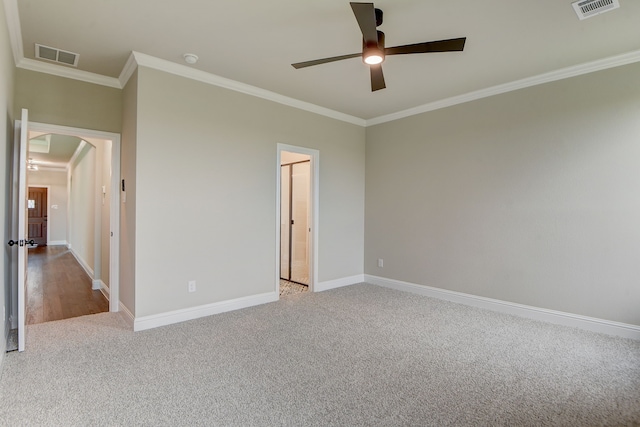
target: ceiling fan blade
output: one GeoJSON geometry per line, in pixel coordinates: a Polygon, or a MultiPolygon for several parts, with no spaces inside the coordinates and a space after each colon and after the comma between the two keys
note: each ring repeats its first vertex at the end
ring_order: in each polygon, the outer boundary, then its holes
{"type": "Polygon", "coordinates": [[[385,49],[385,55],[415,54],[416,53],[442,52],[457,51],[462,51],[464,48],[466,37],[461,38],[451,39],[435,41],[392,47],[385,49]]]}
{"type": "Polygon", "coordinates": [[[380,64],[370,66],[371,82],[371,86],[372,92],[375,91],[386,88],[384,77],[382,69],[381,64],[380,64]]]}
{"type": "Polygon", "coordinates": [[[351,58],[360,57],[363,55],[360,53],[354,53],[356,54],[351,54],[327,58],[308,61],[297,63],[292,64],[293,67],[297,69],[311,66],[323,64],[351,58]]]}
{"type": "Polygon", "coordinates": [[[376,18],[375,9],[373,3],[363,3],[351,2],[350,4],[359,26],[363,35],[363,38],[366,45],[378,43],[378,38],[376,26],[376,18]]]}

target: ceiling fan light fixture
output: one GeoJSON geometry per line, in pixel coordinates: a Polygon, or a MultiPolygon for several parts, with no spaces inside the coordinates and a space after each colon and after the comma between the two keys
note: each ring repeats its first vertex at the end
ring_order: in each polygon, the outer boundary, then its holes
{"type": "Polygon", "coordinates": [[[363,60],[366,64],[370,65],[374,65],[382,63],[384,60],[384,54],[381,52],[376,48],[377,49],[373,49],[366,51],[363,55],[363,60]]]}

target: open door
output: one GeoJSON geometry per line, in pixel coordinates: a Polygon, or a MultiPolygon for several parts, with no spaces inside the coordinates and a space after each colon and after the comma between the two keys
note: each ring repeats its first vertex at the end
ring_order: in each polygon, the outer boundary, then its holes
{"type": "Polygon", "coordinates": [[[19,156],[18,171],[18,235],[17,239],[18,261],[17,288],[18,310],[18,351],[24,351],[26,338],[26,294],[27,256],[28,252],[27,237],[27,177],[26,179],[27,165],[28,135],[28,110],[22,109],[20,128],[19,156]]]}

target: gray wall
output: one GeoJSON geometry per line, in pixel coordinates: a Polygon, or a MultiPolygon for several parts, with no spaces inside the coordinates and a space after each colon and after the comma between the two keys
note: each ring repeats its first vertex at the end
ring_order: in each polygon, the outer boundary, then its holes
{"type": "Polygon", "coordinates": [[[100,161],[96,158],[98,150],[90,144],[86,144],[70,167],[69,218],[69,241],[70,247],[78,259],[95,272],[95,247],[96,236],[95,232],[96,222],[96,193],[97,187],[95,177],[96,164],[100,161]]]}
{"type": "Polygon", "coordinates": [[[488,98],[368,128],[366,154],[366,196],[365,273],[373,275],[534,306],[640,325],[640,105],[640,64],[633,64],[488,98]],[[384,258],[384,268],[376,267],[377,258],[384,258]]]}
{"type": "MultiPolygon", "coordinates": [[[[0,222],[3,226],[3,243],[12,238],[10,226],[10,216],[11,206],[9,189],[11,185],[10,175],[12,167],[13,127],[13,91],[15,67],[7,29],[4,7],[0,5],[0,146],[0,178],[2,182],[0,186],[0,200],[4,201],[4,206],[0,211],[0,222]]],[[[10,290],[10,249],[8,245],[3,245],[3,255],[0,264],[0,276],[4,284],[3,289],[0,293],[0,309],[2,321],[2,330],[0,334],[0,366],[5,355],[7,333],[9,328],[8,316],[10,311],[10,303],[11,299],[10,290]]]]}
{"type": "Polygon", "coordinates": [[[61,125],[80,128],[120,133],[122,116],[122,90],[32,71],[23,69],[16,69],[14,112],[18,118],[22,108],[27,108],[29,112],[29,121],[34,122],[61,125]]]}
{"type": "Polygon", "coordinates": [[[140,66],[138,80],[135,178],[136,182],[135,315],[139,317],[274,291],[276,275],[276,208],[277,142],[320,150],[319,282],[363,274],[364,206],[364,128],[242,94],[140,66]],[[197,280],[197,293],[187,293],[188,280],[197,280]]]}

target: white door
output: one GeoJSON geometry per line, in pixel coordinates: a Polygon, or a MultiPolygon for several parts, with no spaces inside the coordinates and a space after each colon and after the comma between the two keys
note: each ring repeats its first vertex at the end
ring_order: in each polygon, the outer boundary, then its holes
{"type": "Polygon", "coordinates": [[[22,109],[20,129],[19,166],[18,164],[18,213],[18,269],[17,282],[18,290],[17,294],[18,300],[18,351],[24,351],[25,347],[25,342],[26,324],[25,320],[26,314],[26,286],[27,260],[28,246],[26,242],[27,238],[27,181],[26,177],[27,165],[28,131],[28,110],[22,109]]]}

